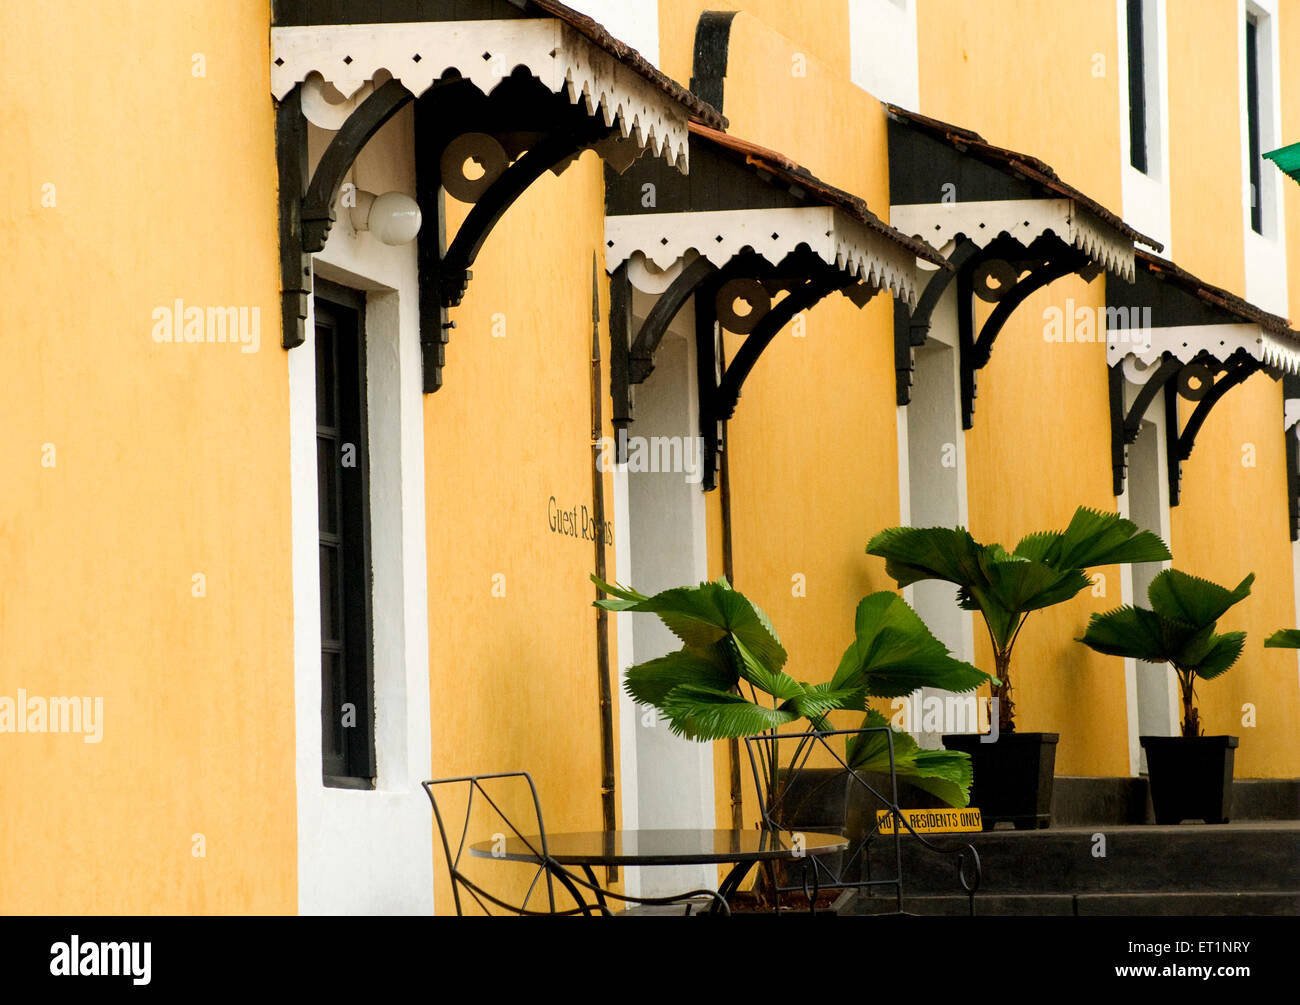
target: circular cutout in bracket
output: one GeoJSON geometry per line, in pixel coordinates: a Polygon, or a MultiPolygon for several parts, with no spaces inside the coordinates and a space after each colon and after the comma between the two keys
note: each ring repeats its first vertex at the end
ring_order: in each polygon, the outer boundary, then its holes
{"type": "Polygon", "coordinates": [[[1177,389],[1179,394],[1186,399],[1192,401],[1198,401],[1205,397],[1213,387],[1215,371],[1207,365],[1196,363],[1184,366],[1179,373],[1177,379],[1177,389]]]}
{"type": "Polygon", "coordinates": [[[493,137],[484,133],[466,133],[452,140],[444,150],[440,160],[441,180],[447,192],[461,202],[475,203],[504,172],[509,164],[509,159],[502,145],[493,137]],[[472,160],[482,172],[474,178],[466,174],[466,166],[472,160]]]}
{"type": "Polygon", "coordinates": [[[999,301],[1018,281],[1019,275],[1015,267],[1009,262],[999,259],[991,259],[980,263],[972,272],[973,291],[980,299],[991,303],[999,301]]]}
{"type": "Polygon", "coordinates": [[[769,311],[772,304],[771,296],[760,281],[753,279],[732,279],[722,286],[716,297],[716,316],[723,328],[737,334],[749,334],[769,311]],[[745,314],[737,313],[736,304],[742,301],[749,306],[745,314]]]}

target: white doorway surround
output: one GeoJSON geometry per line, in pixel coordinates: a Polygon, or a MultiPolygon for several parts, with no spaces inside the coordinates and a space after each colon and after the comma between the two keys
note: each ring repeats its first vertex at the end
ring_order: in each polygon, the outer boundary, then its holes
{"type": "MultiPolygon", "coordinates": [[[[305,915],[431,914],[433,910],[433,823],[429,802],[418,782],[430,772],[431,744],[423,401],[418,336],[418,270],[415,244],[390,247],[353,228],[345,211],[314,263],[315,276],[363,293],[369,439],[376,781],[372,790],[326,787],[322,780],[319,519],[314,308],[306,323],[307,343],[288,353],[294,594],[298,911],[305,915]]],[[[410,117],[405,111],[373,138],[359,158],[350,180],[361,179],[374,190],[415,192],[410,117]]],[[[317,157],[328,137],[312,127],[312,154],[317,157]]]]}
{"type": "MultiPolygon", "coordinates": [[[[1128,449],[1128,471],[1119,511],[1142,529],[1158,534],[1166,543],[1170,543],[1170,514],[1166,456],[1165,417],[1162,408],[1151,408],[1142,422],[1138,437],[1128,449]]],[[[1175,678],[1167,666],[1126,658],[1125,666],[1128,719],[1130,774],[1146,773],[1145,755],[1140,746],[1139,737],[1143,735],[1173,736],[1177,734],[1179,725],[1178,696],[1175,678]]],[[[1121,603],[1148,606],[1147,591],[1152,579],[1171,563],[1158,562],[1121,566],[1121,603]]],[[[1131,407],[1132,398],[1140,388],[1125,381],[1126,408],[1131,407]]]]}
{"type": "MultiPolygon", "coordinates": [[[[623,827],[663,829],[715,828],[713,745],[675,737],[653,709],[636,705],[620,686],[626,667],[661,656],[680,647],[680,642],[652,614],[619,615],[619,661],[623,827]]],[[[698,479],[699,459],[695,453],[688,470],[644,471],[637,463],[621,466],[615,477],[616,538],[626,542],[616,554],[619,581],[647,594],[677,586],[697,584],[708,579],[705,498],[698,479]]],[[[635,419],[628,431],[629,439],[663,437],[685,449],[698,451],[698,405],[696,388],[693,309],[688,305],[665,335],[655,355],[655,370],[637,390],[635,419]]],[[[715,866],[628,870],[628,890],[647,896],[671,895],[688,889],[717,886],[715,866]]],[[[646,306],[637,293],[636,324],[640,325],[646,306]]]]}
{"type": "MultiPolygon", "coordinates": [[[[968,522],[965,440],[960,421],[959,369],[956,342],[955,290],[950,288],[936,307],[926,345],[916,348],[910,404],[901,409],[905,443],[900,445],[900,465],[905,502],[903,521],[912,527],[965,527],[968,522]]],[[[908,587],[904,595],[933,634],[961,660],[974,660],[973,614],[957,607],[957,586],[939,581],[923,581],[908,587]]],[[[940,749],[943,731],[974,732],[979,718],[963,727],[954,722],[929,723],[924,715],[928,698],[930,708],[954,709],[957,705],[943,700],[952,693],[937,688],[924,688],[911,700],[908,728],[923,748],[940,749]]]]}

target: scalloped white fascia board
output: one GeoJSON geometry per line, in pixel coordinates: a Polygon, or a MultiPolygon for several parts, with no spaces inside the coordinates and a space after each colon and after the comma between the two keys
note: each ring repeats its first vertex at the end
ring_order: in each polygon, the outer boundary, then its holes
{"type": "Polygon", "coordinates": [[[601,114],[607,126],[617,125],[621,137],[688,173],[688,111],[640,75],[557,19],[504,20],[278,27],[272,29],[270,78],[273,95],[280,100],[312,73],[318,73],[347,99],[384,70],[418,97],[451,69],[487,94],[521,65],[554,93],[564,93],[573,104],[582,103],[589,115],[601,114]]]}
{"type": "Polygon", "coordinates": [[[1132,360],[1134,365],[1126,367],[1126,375],[1140,372],[1135,365],[1150,367],[1167,351],[1186,364],[1203,351],[1222,363],[1238,350],[1244,350],[1252,357],[1270,366],[1292,373],[1300,373],[1300,346],[1266,332],[1258,324],[1240,324],[1208,325],[1121,329],[1115,335],[1107,334],[1107,360],[1109,365],[1132,360]]]}
{"type": "MultiPolygon", "coordinates": [[[[885,289],[914,308],[921,284],[915,258],[908,249],[829,206],[638,214],[605,217],[606,267],[611,272],[638,251],[661,270],[671,270],[693,250],[720,268],[748,246],[774,266],[803,244],[825,262],[843,270],[874,288],[885,289]]],[[[643,288],[643,292],[658,293],[662,288],[643,288]]],[[[641,273],[632,271],[634,280],[641,273]]]]}
{"type": "Polygon", "coordinates": [[[1067,198],[1055,199],[1005,200],[891,205],[890,224],[904,233],[918,238],[948,253],[955,237],[961,233],[982,248],[1003,232],[1026,246],[1042,234],[1051,231],[1067,243],[1083,251],[1095,262],[1131,282],[1134,278],[1135,256],[1131,239],[1067,198]]]}

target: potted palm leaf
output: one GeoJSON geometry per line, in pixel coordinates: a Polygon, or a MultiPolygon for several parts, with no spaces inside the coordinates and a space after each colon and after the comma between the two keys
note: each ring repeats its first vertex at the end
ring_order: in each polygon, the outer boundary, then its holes
{"type": "Polygon", "coordinates": [[[1233,590],[1171,568],[1154,577],[1147,592],[1152,609],[1128,606],[1092,616],[1080,642],[1101,653],[1169,664],[1177,675],[1182,706],[1181,736],[1141,736],[1140,741],[1146,752],[1152,802],[1157,824],[1176,824],[1185,819],[1202,819],[1207,823],[1226,823],[1230,816],[1236,735],[1204,736],[1196,703],[1195,682],[1216,678],[1232,667],[1241,654],[1246,637],[1244,632],[1215,633],[1218,618],[1249,594],[1254,577],[1251,573],[1233,590]]]}
{"type": "Polygon", "coordinates": [[[1279,629],[1265,641],[1264,646],[1268,648],[1279,648],[1300,649],[1300,629],[1279,629]]]}
{"type": "MultiPolygon", "coordinates": [[[[901,598],[890,591],[871,594],[858,603],[854,638],[830,681],[812,684],[796,680],[784,671],[788,656],[766,614],[724,579],[691,587],[678,587],[650,596],[591,577],[608,597],[594,602],[609,611],[654,613],[683,644],[679,650],[627,669],[623,687],[636,702],[654,707],[677,735],[705,742],[775,732],[802,719],[814,730],[832,730],[829,714],[842,709],[864,713],[863,726],[887,727],[886,717],[868,707],[868,699],[902,697],[925,685],[957,692],[969,691],[989,681],[989,676],[954,657],[901,598]]],[[[897,776],[957,807],[968,806],[972,775],[969,757],[959,752],[922,750],[907,733],[895,733],[892,745],[897,776]]],[[[844,760],[853,771],[889,772],[889,743],[884,734],[863,734],[848,741],[844,760]]],[[[773,799],[780,783],[781,765],[759,744],[766,801],[773,799]]]]}
{"type": "Polygon", "coordinates": [[[902,587],[924,580],[941,580],[958,586],[958,605],[981,615],[993,650],[995,682],[991,692],[997,708],[997,731],[993,738],[969,734],[944,735],[945,747],[967,751],[974,759],[975,786],[972,800],[980,809],[986,830],[1001,821],[1011,821],[1019,830],[1049,826],[1057,733],[1016,733],[1011,654],[1030,613],[1071,599],[1091,583],[1086,569],[1102,565],[1169,560],[1169,549],[1157,535],[1139,530],[1136,524],[1117,515],[1079,506],[1065,531],[1033,533],[1021,539],[1010,552],[999,544],[981,544],[964,528],[891,528],[876,534],[867,545],[866,553],[885,558],[887,573],[902,587]]]}

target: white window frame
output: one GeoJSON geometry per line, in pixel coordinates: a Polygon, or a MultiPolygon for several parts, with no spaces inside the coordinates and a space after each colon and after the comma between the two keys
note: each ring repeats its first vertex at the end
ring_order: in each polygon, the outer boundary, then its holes
{"type": "Polygon", "coordinates": [[[1144,53],[1146,112],[1147,172],[1140,171],[1131,165],[1127,10],[1127,0],[1116,0],[1118,50],[1116,63],[1119,76],[1120,150],[1122,170],[1122,216],[1136,229],[1162,243],[1166,257],[1172,257],[1169,127],[1168,49],[1167,40],[1167,0],[1143,0],[1144,53]]]}
{"type": "Polygon", "coordinates": [[[1289,315],[1286,267],[1285,219],[1280,174],[1269,162],[1262,165],[1259,197],[1260,201],[1263,233],[1256,233],[1251,224],[1251,200],[1246,65],[1246,24],[1248,16],[1255,18],[1258,26],[1260,141],[1261,154],[1280,145],[1281,121],[1277,19],[1279,0],[1238,0],[1238,61],[1240,142],[1242,174],[1242,223],[1244,239],[1245,298],[1264,309],[1284,317],[1289,315]]]}

